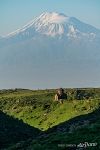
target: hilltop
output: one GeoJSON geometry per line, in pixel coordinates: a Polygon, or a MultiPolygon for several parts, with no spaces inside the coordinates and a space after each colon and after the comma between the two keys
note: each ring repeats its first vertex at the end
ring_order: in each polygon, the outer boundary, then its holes
{"type": "MultiPolygon", "coordinates": [[[[80,89],[85,91],[85,93],[92,93],[92,96],[87,99],[76,100],[76,89],[65,89],[67,92],[68,98],[63,104],[57,103],[59,102],[54,102],[54,97],[56,90],[53,89],[41,90],[15,89],[5,90],[0,90],[0,120],[2,120],[0,123],[0,135],[2,135],[0,138],[1,146],[2,150],[6,148],[8,150],[22,149],[29,150],[56,150],[60,150],[60,149],[64,150],[66,144],[74,144],[78,145],[79,143],[86,142],[95,143],[100,144],[100,137],[99,133],[100,127],[100,109],[99,111],[100,103],[100,89],[90,88],[92,89],[80,89]],[[61,143],[63,145],[61,148],[61,143]]],[[[72,150],[77,148],[75,146],[72,150]]],[[[96,147],[89,148],[92,149],[96,147]]]]}

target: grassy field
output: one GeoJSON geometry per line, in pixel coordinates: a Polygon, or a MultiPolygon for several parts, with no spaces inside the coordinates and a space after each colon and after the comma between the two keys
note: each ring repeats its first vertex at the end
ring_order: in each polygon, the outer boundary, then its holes
{"type": "Polygon", "coordinates": [[[100,139],[99,130],[100,132],[100,114],[99,110],[100,104],[100,89],[96,89],[90,88],[92,89],[80,89],[86,91],[84,92],[92,94],[92,96],[86,99],[77,100],[75,94],[76,89],[64,89],[67,91],[68,99],[62,104],[54,101],[54,96],[57,91],[53,89],[47,90],[34,90],[22,89],[0,90],[0,106],[1,114],[0,133],[1,137],[0,137],[2,149],[12,150],[16,149],[37,150],[59,150],[70,149],[75,150],[73,149],[78,149],[81,147],[77,147],[78,144],[86,142],[93,143],[97,143],[97,146],[87,146],[87,148],[92,150],[99,149],[100,139]],[[74,144],[73,147],[68,146],[68,144],[74,144]]]}

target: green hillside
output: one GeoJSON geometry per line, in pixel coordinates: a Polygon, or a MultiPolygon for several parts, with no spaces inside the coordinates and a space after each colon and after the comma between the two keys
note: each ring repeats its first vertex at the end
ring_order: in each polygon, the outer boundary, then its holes
{"type": "Polygon", "coordinates": [[[80,89],[86,92],[85,93],[91,95],[87,98],[82,99],[78,100],[76,98],[76,89],[65,89],[65,93],[66,91],[68,97],[66,101],[65,99],[63,104],[54,101],[54,96],[57,91],[53,89],[47,90],[37,90],[19,89],[1,90],[0,93],[0,135],[3,135],[0,137],[1,149],[4,150],[5,148],[8,150],[20,149],[31,150],[56,150],[73,149],[81,149],[74,146],[85,142],[93,143],[96,145],[92,146],[87,146],[87,149],[99,149],[100,139],[100,114],[99,110],[100,104],[100,89],[96,89],[90,88],[92,89],[80,89]],[[68,144],[74,144],[73,146],[71,145],[68,146],[68,144]]]}

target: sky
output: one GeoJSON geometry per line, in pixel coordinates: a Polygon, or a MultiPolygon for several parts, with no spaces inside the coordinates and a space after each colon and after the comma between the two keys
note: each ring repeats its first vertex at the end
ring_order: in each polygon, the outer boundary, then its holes
{"type": "Polygon", "coordinates": [[[92,25],[100,29],[100,0],[58,0],[60,1],[56,0],[0,0],[0,36],[2,36],[14,31],[15,30],[22,27],[23,26],[29,22],[37,16],[44,12],[57,12],[66,14],[67,16],[71,16],[75,17],[84,22],[92,25]]]}

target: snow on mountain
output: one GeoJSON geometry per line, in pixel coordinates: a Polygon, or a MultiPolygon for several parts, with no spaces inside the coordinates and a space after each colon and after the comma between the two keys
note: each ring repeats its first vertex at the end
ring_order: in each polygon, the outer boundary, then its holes
{"type": "Polygon", "coordinates": [[[98,33],[98,31],[100,35],[100,30],[99,30],[95,28],[90,25],[84,23],[73,17],[69,17],[63,14],[57,13],[55,12],[51,13],[45,12],[47,13],[43,13],[38,17],[37,17],[29,23],[20,29],[19,29],[16,31],[7,35],[6,37],[8,38],[13,36],[20,35],[28,37],[33,36],[37,34],[47,35],[50,36],[63,35],[67,37],[72,37],[89,36],[94,38],[98,33]]]}
{"type": "Polygon", "coordinates": [[[86,86],[100,85],[100,30],[77,19],[73,17],[69,17],[63,14],[54,12],[50,13],[46,12],[47,13],[43,13],[38,17],[37,17],[20,29],[17,30],[0,39],[0,82],[3,88],[21,87],[26,88],[51,88],[61,86],[86,86]]]}

